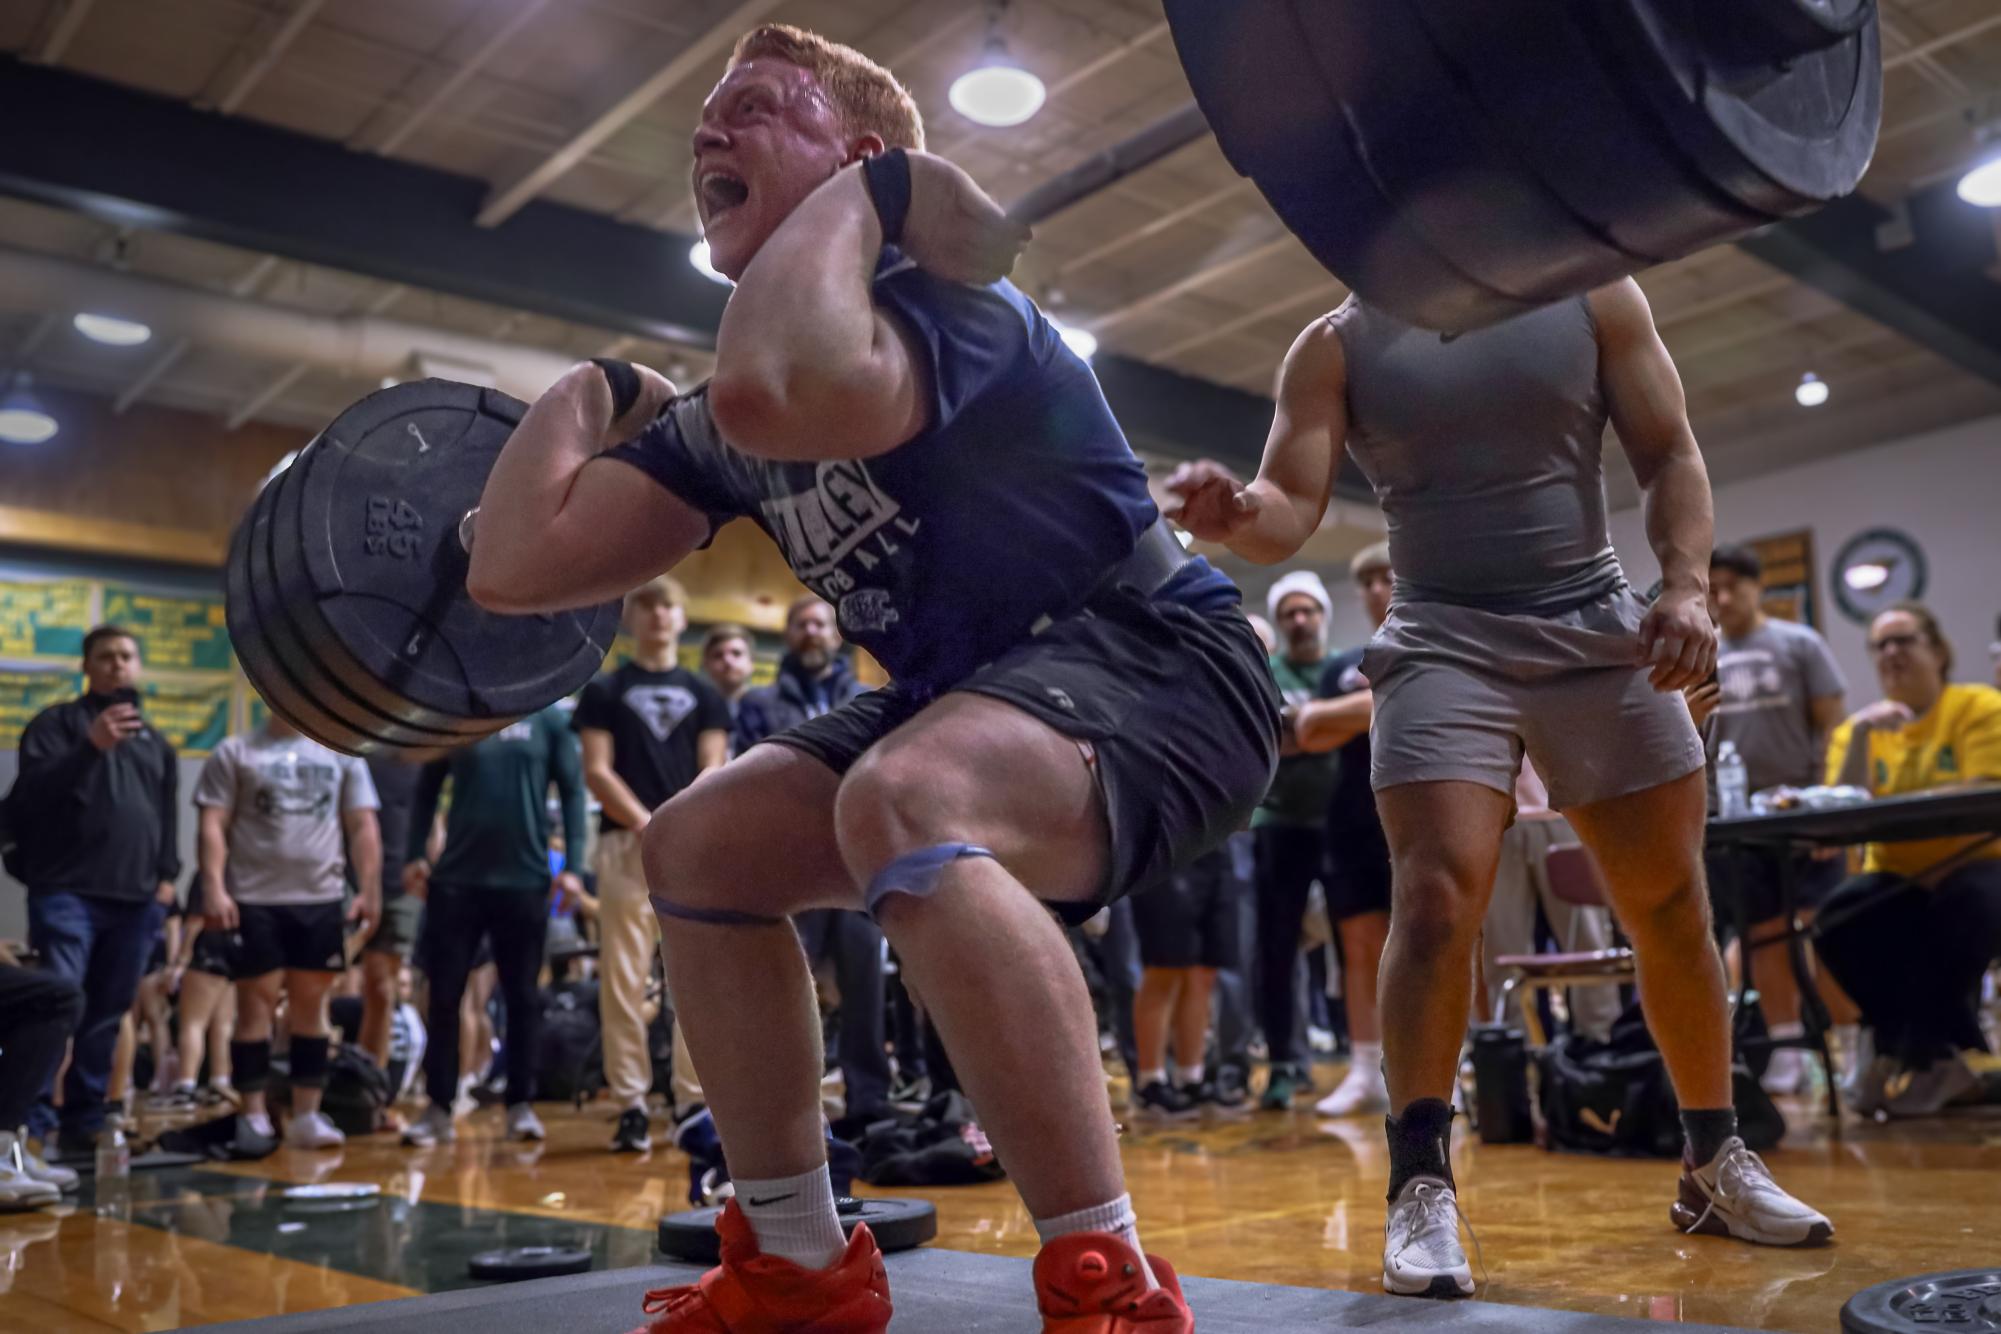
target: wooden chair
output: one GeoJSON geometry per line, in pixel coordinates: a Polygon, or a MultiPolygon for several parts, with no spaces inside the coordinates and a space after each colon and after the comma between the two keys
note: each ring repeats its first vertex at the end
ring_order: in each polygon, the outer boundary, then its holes
{"type": "MultiPolygon", "coordinates": [[[[1537,991],[1581,985],[1622,985],[1637,980],[1632,950],[1621,947],[1606,950],[1544,954],[1505,955],[1495,959],[1495,967],[1512,973],[1503,985],[1501,1013],[1506,1014],[1509,999],[1521,992],[1520,1012],[1530,1046],[1538,1049],[1548,1043],[1534,995],[1537,991]]],[[[1606,908],[1608,900],[1600,870],[1587,849],[1580,844],[1556,844],[1545,850],[1543,870],[1551,891],[1561,901],[1582,908],[1606,908]]]]}

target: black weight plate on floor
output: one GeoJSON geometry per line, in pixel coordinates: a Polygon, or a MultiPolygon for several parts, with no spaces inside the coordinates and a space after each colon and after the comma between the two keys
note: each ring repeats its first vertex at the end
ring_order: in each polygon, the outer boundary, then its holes
{"type": "Polygon", "coordinates": [[[272,499],[271,538],[265,557],[282,607],[302,650],[322,665],[322,676],[336,683],[339,692],[365,706],[370,716],[387,718],[429,734],[455,738],[438,744],[460,744],[504,727],[511,718],[463,718],[420,707],[382,679],[348,649],[322,615],[318,597],[307,570],[303,547],[307,540],[301,514],[303,493],[319,450],[309,446],[285,473],[286,489],[272,499]]]}
{"type": "Polygon", "coordinates": [[[380,748],[381,743],[342,724],[312,702],[309,696],[286,674],[274,655],[256,610],[248,557],[253,533],[261,540],[261,529],[267,526],[261,497],[243,517],[233,535],[225,569],[225,619],[235,655],[248,681],[269,707],[309,737],[343,753],[364,754],[380,748]]]}
{"type": "Polygon", "coordinates": [[[2001,1270],[1990,1267],[1932,1274],[1889,1282],[1864,1289],[1850,1298],[1841,1310],[1840,1323],[1844,1334],[1911,1334],[1942,1329],[1978,1334],[2001,1332],[2001,1270]]]}
{"type": "MultiPolygon", "coordinates": [[[[308,645],[332,656],[313,629],[323,619],[337,646],[370,676],[410,702],[406,720],[438,727],[453,719],[511,719],[535,712],[580,688],[600,670],[618,627],[620,602],[549,615],[501,616],[479,608],[465,591],[466,556],[457,537],[460,521],[478,502],[487,476],[526,405],[495,391],[435,379],[401,384],[369,395],[342,413],[323,433],[301,482],[297,511],[305,575],[317,604],[299,617],[308,645]]],[[[273,541],[288,541],[283,513],[273,541]]]]}
{"type": "MultiPolygon", "coordinates": [[[[872,1197],[864,1199],[844,1198],[838,1202],[844,1232],[851,1235],[857,1222],[866,1222],[880,1249],[886,1254],[915,1248],[937,1236],[936,1208],[927,1201],[904,1198],[872,1197]]],[[[694,1263],[713,1264],[719,1261],[719,1240],[714,1224],[722,1209],[713,1207],[665,1215],[658,1224],[658,1249],[667,1256],[694,1263]]]]}
{"type": "Polygon", "coordinates": [[[1773,220],[1716,190],[1666,139],[1646,134],[1580,133],[1580,127],[1607,127],[1637,114],[1617,70],[1607,67],[1583,28],[1567,19],[1565,0],[1529,0],[1521,5],[1469,4],[1461,0],[1411,0],[1414,13],[1509,149],[1588,226],[1649,263],[1671,260],[1744,233],[1773,220]]]}
{"type": "Polygon", "coordinates": [[[491,1281],[517,1281],[571,1275],[589,1271],[593,1262],[592,1252],[586,1249],[547,1245],[514,1247],[480,1252],[470,1257],[467,1267],[469,1276],[475,1279],[491,1281]]]}
{"type": "Polygon", "coordinates": [[[1346,0],[1338,4],[1292,0],[1329,91],[1342,103],[1376,184],[1413,229],[1454,266],[1489,289],[1529,303],[1544,304],[1601,286],[1647,264],[1647,256],[1625,252],[1585,227],[1567,205],[1524,168],[1440,56],[1408,0],[1346,0]]]}
{"type": "Polygon", "coordinates": [[[1165,0],[1164,11],[1191,87],[1231,166],[1254,182],[1278,216],[1323,266],[1368,300],[1409,323],[1437,330],[1463,330],[1491,324],[1535,307],[1484,287],[1449,262],[1407,225],[1374,181],[1342,107],[1326,86],[1290,0],[1165,0]]]}
{"type": "Polygon", "coordinates": [[[493,729],[489,722],[475,735],[416,727],[387,716],[356,697],[343,683],[327,672],[304,643],[279,589],[271,546],[278,515],[286,504],[296,470],[310,450],[270,484],[255,506],[263,519],[253,530],[251,546],[247,554],[251,595],[268,645],[282,670],[322,711],[348,727],[385,745],[424,749],[462,745],[493,729]]]}
{"type": "Polygon", "coordinates": [[[1853,35],[1833,46],[1780,63],[1734,55],[1715,34],[1714,9],[1702,0],[1600,0],[1575,11],[1630,90],[1650,108],[1661,131],[1716,189],[1756,210],[1781,218],[1804,213],[1851,192],[1866,170],[1875,147],[1881,116],[1881,35],[1874,16],[1853,35]]]}

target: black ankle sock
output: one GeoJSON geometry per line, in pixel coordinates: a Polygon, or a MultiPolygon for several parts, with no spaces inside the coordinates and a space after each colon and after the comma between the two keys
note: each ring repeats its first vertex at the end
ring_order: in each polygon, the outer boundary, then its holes
{"type": "Polygon", "coordinates": [[[290,1053],[290,1077],[293,1086],[303,1088],[319,1088],[324,1086],[329,1060],[330,1038],[324,1035],[313,1037],[294,1035],[291,1040],[290,1053]]]}
{"type": "Polygon", "coordinates": [[[1709,1110],[1683,1110],[1680,1114],[1685,1133],[1689,1154],[1695,1167],[1704,1167],[1713,1161],[1724,1144],[1738,1133],[1738,1120],[1734,1107],[1709,1110]]]}
{"type": "Polygon", "coordinates": [[[1437,1176],[1452,1184],[1453,1180],[1449,1158],[1449,1136],[1454,1113],[1448,1102],[1436,1099],[1419,1099],[1405,1107],[1400,1117],[1385,1119],[1391,1167],[1387,1199],[1394,1202],[1411,1179],[1420,1176],[1437,1176]]]}
{"type": "Polygon", "coordinates": [[[244,1094],[260,1093],[267,1087],[270,1064],[271,1043],[268,1038],[259,1042],[231,1040],[230,1051],[235,1087],[244,1094]]]}

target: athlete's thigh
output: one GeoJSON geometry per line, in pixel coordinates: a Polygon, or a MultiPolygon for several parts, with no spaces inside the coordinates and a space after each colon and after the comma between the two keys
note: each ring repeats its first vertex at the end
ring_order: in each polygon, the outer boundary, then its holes
{"type": "Polygon", "coordinates": [[[836,820],[848,866],[857,879],[871,875],[896,856],[935,842],[967,842],[985,847],[1037,897],[1054,902],[1086,902],[1104,893],[1109,863],[1110,830],[1088,747],[1008,702],[984,695],[953,691],[938,699],[865,753],[841,784],[836,820]]]}
{"type": "Polygon", "coordinates": [[[1659,906],[1666,897],[1702,883],[1702,852],[1707,799],[1704,775],[1699,771],[1650,788],[1565,811],[1568,823],[1598,861],[1613,908],[1623,914],[1659,906]]]}
{"type": "MultiPolygon", "coordinates": [[[[1417,893],[1431,897],[1448,890],[1469,899],[1482,916],[1492,892],[1504,833],[1512,817],[1513,798],[1482,781],[1427,781],[1384,787],[1375,796],[1392,857],[1394,914],[1405,911],[1406,898],[1417,893]]],[[[1413,903],[1411,911],[1426,912],[1426,905],[1413,903]]]]}
{"type": "Polygon", "coordinates": [[[778,741],[755,745],[723,767],[708,772],[657,810],[641,839],[649,891],[657,903],[778,917],[817,907],[859,908],[861,896],[844,868],[834,830],[834,806],[841,779],[829,766],[801,749],[778,741]]]}

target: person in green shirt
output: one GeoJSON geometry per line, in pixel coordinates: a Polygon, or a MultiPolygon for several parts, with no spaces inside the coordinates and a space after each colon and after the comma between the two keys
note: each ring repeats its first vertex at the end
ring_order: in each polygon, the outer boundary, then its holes
{"type": "Polygon", "coordinates": [[[506,1069],[508,1139],[542,1140],[545,1132],[532,1108],[539,1013],[536,991],[554,892],[573,898],[583,893],[582,880],[568,870],[552,876],[546,800],[552,784],[560,799],[566,849],[586,847],[586,808],[578,741],[563,710],[553,706],[426,765],[415,795],[404,874],[406,892],[428,896],[422,947],[429,979],[429,1044],[424,1065],[430,1106],[403,1134],[404,1143],[422,1148],[454,1138],[452,1111],[460,1063],[458,1014],[475,951],[484,934],[491,942],[507,1016],[506,1069]],[[451,787],[444,846],[434,867],[424,853],[435,813],[447,782],[451,787]]]}
{"type": "MultiPolygon", "coordinates": [[[[1311,1083],[1296,996],[1303,920],[1313,882],[1321,875],[1325,856],[1325,819],[1336,781],[1338,760],[1333,754],[1306,754],[1286,740],[1271,787],[1251,820],[1255,849],[1256,943],[1259,1017],[1270,1055],[1269,1079],[1260,1104],[1265,1110],[1285,1110],[1311,1083]]],[[[1317,697],[1325,661],[1330,598],[1321,577],[1306,569],[1283,575],[1268,592],[1268,610],[1280,645],[1270,658],[1270,667],[1289,715],[1317,697]]]]}

